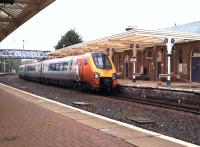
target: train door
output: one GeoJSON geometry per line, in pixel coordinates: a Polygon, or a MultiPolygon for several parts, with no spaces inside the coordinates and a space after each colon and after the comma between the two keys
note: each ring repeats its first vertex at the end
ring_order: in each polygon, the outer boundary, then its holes
{"type": "Polygon", "coordinates": [[[78,69],[79,80],[82,81],[83,79],[83,59],[77,59],[78,69]]]}
{"type": "Polygon", "coordinates": [[[93,79],[92,75],[93,76],[92,72],[93,73],[90,66],[89,59],[90,58],[84,58],[83,67],[83,80],[89,82],[93,79]]]}
{"type": "Polygon", "coordinates": [[[72,69],[73,61],[73,57],[69,60],[68,65],[68,74],[69,80],[72,80],[72,69]]]}
{"type": "Polygon", "coordinates": [[[78,72],[77,69],[78,71],[77,60],[75,57],[72,59],[72,65],[71,72],[71,76],[72,80],[76,80],[75,81],[79,80],[78,72]]]}
{"type": "Polygon", "coordinates": [[[192,75],[191,80],[194,82],[200,82],[200,75],[199,77],[200,73],[200,57],[192,57],[192,68],[191,77],[192,75]]]}
{"type": "Polygon", "coordinates": [[[128,69],[129,65],[128,63],[125,63],[125,78],[128,78],[128,74],[129,68],[128,69]]]}

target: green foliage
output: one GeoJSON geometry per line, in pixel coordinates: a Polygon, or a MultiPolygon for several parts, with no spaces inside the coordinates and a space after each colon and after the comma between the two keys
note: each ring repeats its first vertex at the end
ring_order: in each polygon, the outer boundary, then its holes
{"type": "Polygon", "coordinates": [[[77,32],[76,33],[74,29],[69,30],[64,36],[61,37],[61,38],[58,42],[56,46],[53,47],[57,50],[62,48],[65,47],[79,43],[83,42],[82,41],[82,39],[77,32]]]}
{"type": "Polygon", "coordinates": [[[23,60],[22,63],[23,64],[30,64],[37,61],[38,60],[29,59],[25,59],[27,60],[23,60]]]}
{"type": "Polygon", "coordinates": [[[4,72],[4,65],[6,65],[5,68],[5,72],[11,72],[13,70],[19,71],[17,70],[19,70],[19,66],[21,65],[22,60],[20,59],[0,59],[0,72],[4,72]]]}

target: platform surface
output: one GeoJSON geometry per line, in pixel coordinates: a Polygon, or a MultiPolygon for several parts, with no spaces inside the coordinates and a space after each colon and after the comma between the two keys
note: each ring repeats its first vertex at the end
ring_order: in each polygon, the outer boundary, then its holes
{"type": "Polygon", "coordinates": [[[117,81],[119,85],[124,86],[129,86],[133,87],[131,86],[142,87],[146,87],[165,89],[178,90],[191,91],[195,91],[200,92],[200,83],[190,82],[171,82],[171,84],[169,87],[166,82],[160,82],[159,84],[159,81],[148,81],[140,80],[136,80],[136,82],[134,82],[130,79],[118,79],[117,81]]]}
{"type": "Polygon", "coordinates": [[[128,127],[122,123],[115,121],[109,121],[111,120],[100,116],[90,114],[90,113],[55,102],[18,90],[5,86],[7,85],[0,84],[0,146],[5,147],[20,147],[24,146],[51,147],[60,147],[64,146],[71,147],[130,147],[138,146],[141,147],[173,147],[194,146],[191,144],[171,139],[163,139],[167,137],[155,133],[151,134],[132,127],[128,127]]]}

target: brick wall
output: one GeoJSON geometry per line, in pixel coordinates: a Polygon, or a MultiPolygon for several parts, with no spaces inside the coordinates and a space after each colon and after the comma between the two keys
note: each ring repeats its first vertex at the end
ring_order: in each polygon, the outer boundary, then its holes
{"type": "MultiPolygon", "coordinates": [[[[157,80],[158,78],[158,72],[159,72],[158,68],[160,67],[160,73],[162,74],[166,74],[167,72],[167,67],[168,61],[167,54],[167,50],[165,46],[156,46],[158,47],[154,47],[142,50],[138,50],[137,52],[136,73],[140,73],[141,72],[143,73],[140,79],[147,80],[157,80]],[[147,54],[151,55],[149,56],[151,57],[147,57],[147,54]],[[143,66],[143,69],[140,67],[143,66]]],[[[172,61],[171,65],[172,65],[171,71],[173,75],[172,78],[173,81],[181,81],[190,80],[191,62],[191,58],[192,52],[200,53],[200,41],[197,41],[193,42],[187,42],[183,43],[175,44],[173,48],[171,61],[172,61]],[[181,62],[181,63],[184,68],[183,72],[179,72],[179,62],[181,62]],[[179,59],[180,54],[180,50],[182,50],[181,57],[182,55],[182,59],[179,59]],[[181,77],[182,78],[177,78],[177,76],[181,77]]],[[[121,78],[126,78],[126,66],[128,66],[128,78],[132,79],[133,64],[129,61],[132,56],[132,51],[130,50],[122,52],[118,53],[113,54],[113,60],[116,67],[117,71],[121,73],[121,78]]]]}

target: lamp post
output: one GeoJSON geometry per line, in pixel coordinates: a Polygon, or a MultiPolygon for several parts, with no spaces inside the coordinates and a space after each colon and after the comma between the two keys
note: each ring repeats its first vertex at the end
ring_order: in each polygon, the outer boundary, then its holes
{"type": "Polygon", "coordinates": [[[23,41],[23,51],[24,49],[24,44],[25,40],[21,40],[23,41]]]}
{"type": "Polygon", "coordinates": [[[9,64],[5,62],[5,59],[2,63],[1,61],[2,65],[2,68],[3,72],[6,72],[6,64],[9,64]]]}
{"type": "Polygon", "coordinates": [[[3,67],[3,72],[5,72],[6,68],[6,64],[5,59],[3,63],[4,67],[3,65],[4,69],[3,67]]]}
{"type": "MultiPolygon", "coordinates": [[[[1,68],[1,73],[2,71],[2,66],[1,68]]],[[[1,60],[0,63],[1,65],[1,60]]]]}

